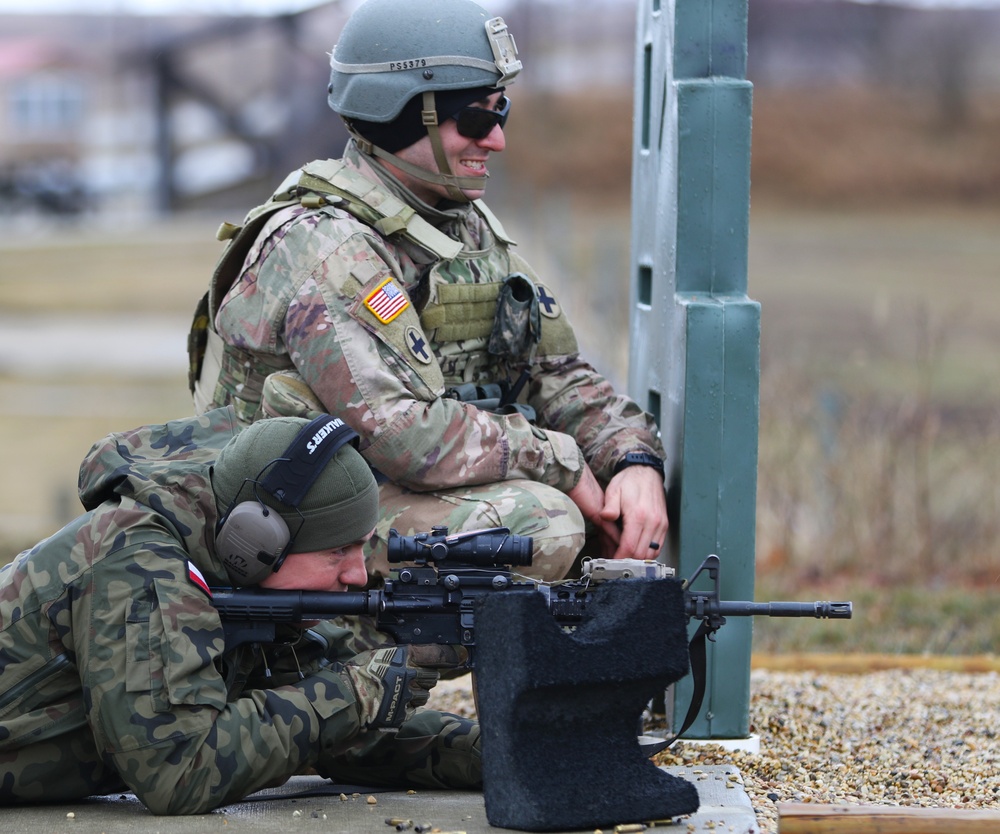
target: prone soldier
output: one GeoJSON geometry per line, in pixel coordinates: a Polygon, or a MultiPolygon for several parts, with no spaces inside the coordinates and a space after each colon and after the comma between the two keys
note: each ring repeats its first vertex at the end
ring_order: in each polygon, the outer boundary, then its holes
{"type": "Polygon", "coordinates": [[[189,814],[209,811],[310,768],[337,781],[377,785],[472,788],[481,786],[478,723],[423,708],[440,669],[462,663],[460,648],[390,646],[358,654],[350,632],[324,622],[283,629],[279,644],[226,650],[222,623],[210,597],[213,584],[336,592],[367,580],[362,547],[377,522],[377,483],[354,445],[356,434],[332,416],[268,419],[241,430],[231,408],[111,435],[95,444],[81,466],[79,488],[86,513],[0,570],[0,804],[54,802],[131,790],[155,814],[189,814]]]}

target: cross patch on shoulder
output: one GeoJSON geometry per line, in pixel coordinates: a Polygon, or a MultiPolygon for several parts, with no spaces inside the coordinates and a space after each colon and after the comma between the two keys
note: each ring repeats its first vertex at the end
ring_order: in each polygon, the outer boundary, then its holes
{"type": "Polygon", "coordinates": [[[386,279],[364,299],[364,304],[381,323],[386,324],[392,321],[404,311],[409,305],[409,301],[406,295],[393,281],[391,277],[386,279]]]}

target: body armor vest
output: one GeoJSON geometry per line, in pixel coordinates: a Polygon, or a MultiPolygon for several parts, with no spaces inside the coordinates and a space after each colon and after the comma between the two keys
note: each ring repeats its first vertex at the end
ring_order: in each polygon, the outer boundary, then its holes
{"type": "Polygon", "coordinates": [[[497,345],[498,299],[503,295],[504,277],[517,274],[525,277],[533,292],[546,293],[523,260],[510,249],[511,241],[494,215],[481,201],[474,201],[473,208],[485,220],[480,249],[472,251],[434,227],[390,191],[339,160],[314,162],[288,176],[268,202],[250,211],[241,227],[224,223],[216,236],[229,242],[216,267],[209,290],[198,305],[189,339],[189,383],[198,413],[221,404],[232,404],[242,422],[252,422],[259,414],[266,381],[273,373],[283,377],[294,368],[288,356],[259,355],[224,343],[213,328],[223,298],[239,276],[252,245],[269,219],[282,210],[300,206],[321,211],[345,210],[390,241],[413,243],[425,252],[431,264],[418,288],[407,287],[414,301],[425,299],[418,309],[421,325],[434,361],[413,361],[400,331],[393,336],[392,327],[380,328],[377,334],[400,354],[433,391],[463,383],[488,384],[507,378],[516,367],[526,367],[535,354],[563,354],[576,352],[575,335],[557,306],[555,316],[542,305],[542,312],[548,316],[530,356],[512,356],[490,350],[497,345]]]}

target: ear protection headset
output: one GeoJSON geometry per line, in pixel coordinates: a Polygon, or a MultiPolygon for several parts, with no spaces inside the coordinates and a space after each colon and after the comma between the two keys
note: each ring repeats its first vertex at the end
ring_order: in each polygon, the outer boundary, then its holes
{"type": "Polygon", "coordinates": [[[256,478],[244,480],[244,486],[251,483],[255,500],[238,501],[241,489],[219,523],[216,535],[216,550],[236,585],[255,585],[281,567],[294,542],[285,519],[274,509],[263,503],[259,496],[259,490],[265,492],[281,503],[297,510],[312,486],[340,448],[350,441],[357,445],[359,435],[341,420],[330,415],[321,415],[303,428],[282,455],[266,464],[256,478]]]}

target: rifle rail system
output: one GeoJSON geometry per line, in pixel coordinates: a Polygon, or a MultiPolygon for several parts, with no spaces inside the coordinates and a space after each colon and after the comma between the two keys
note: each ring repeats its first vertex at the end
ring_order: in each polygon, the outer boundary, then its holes
{"type": "MultiPolygon", "coordinates": [[[[395,569],[383,588],[360,591],[331,592],[232,588],[212,588],[213,602],[223,622],[227,650],[246,643],[274,643],[277,639],[279,625],[292,625],[345,616],[373,616],[377,628],[401,644],[434,643],[466,646],[472,666],[475,641],[475,602],[485,595],[504,592],[540,592],[559,625],[572,629],[583,617],[595,587],[604,581],[674,579],[675,569],[653,560],[621,559],[584,559],[581,579],[547,583],[518,576],[512,568],[531,565],[532,538],[515,535],[503,527],[449,536],[446,527],[409,537],[390,531],[387,556],[392,564],[409,563],[395,569]]],[[[721,560],[712,553],[684,585],[685,613],[689,619],[700,620],[710,639],[729,617],[755,616],[848,619],[852,617],[852,602],[763,602],[722,600],[720,590],[721,560]],[[704,574],[711,586],[697,591],[694,586],[704,574]]]]}

